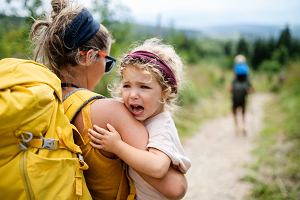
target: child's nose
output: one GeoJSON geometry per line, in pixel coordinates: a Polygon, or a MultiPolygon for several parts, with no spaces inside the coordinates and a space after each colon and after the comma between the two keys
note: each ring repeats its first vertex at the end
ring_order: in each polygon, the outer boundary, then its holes
{"type": "Polygon", "coordinates": [[[138,98],[138,90],[133,88],[133,89],[130,90],[130,98],[135,98],[133,99],[138,98]]]}

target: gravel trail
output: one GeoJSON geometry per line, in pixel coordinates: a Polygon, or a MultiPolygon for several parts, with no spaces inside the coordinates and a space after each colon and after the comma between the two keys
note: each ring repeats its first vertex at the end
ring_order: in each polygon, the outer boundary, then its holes
{"type": "Polygon", "coordinates": [[[190,158],[192,162],[192,166],[187,175],[189,185],[187,193],[183,200],[241,200],[249,193],[250,185],[240,180],[246,173],[247,169],[244,167],[252,161],[251,151],[255,146],[255,139],[262,127],[263,111],[263,106],[270,96],[266,94],[254,94],[250,96],[246,119],[247,129],[247,136],[240,135],[236,135],[234,128],[233,117],[230,115],[205,122],[194,136],[184,141],[184,147],[187,154],[190,158]]]}

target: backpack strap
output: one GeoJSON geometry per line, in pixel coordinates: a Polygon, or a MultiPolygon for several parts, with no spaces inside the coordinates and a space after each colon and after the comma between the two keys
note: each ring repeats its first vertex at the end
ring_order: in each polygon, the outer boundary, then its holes
{"type": "Polygon", "coordinates": [[[98,99],[102,99],[106,97],[83,88],[78,88],[69,93],[64,97],[63,102],[65,110],[65,113],[70,121],[71,122],[72,122],[79,112],[87,105],[94,100],[98,99]]]}
{"type": "Polygon", "coordinates": [[[92,124],[90,116],[90,105],[94,100],[99,99],[106,98],[103,96],[83,88],[77,88],[71,92],[67,94],[63,100],[63,102],[65,113],[71,123],[78,114],[78,113],[82,111],[82,117],[84,130],[83,131],[83,135],[78,132],[74,133],[76,134],[76,138],[79,138],[83,144],[85,144],[89,141],[87,131],[88,133],[88,129],[92,127],[92,124]]]}
{"type": "Polygon", "coordinates": [[[128,200],[135,200],[136,195],[136,191],[135,186],[133,180],[129,175],[129,166],[127,164],[123,163],[123,170],[125,170],[125,173],[127,178],[129,182],[129,193],[127,199],[128,200]]]}
{"type": "MultiPolygon", "coordinates": [[[[63,133],[61,128],[57,126],[56,131],[58,138],[54,138],[40,137],[34,136],[33,133],[26,131],[21,131],[20,137],[18,137],[18,141],[19,149],[22,150],[27,150],[29,146],[30,147],[41,149],[53,150],[62,149],[67,149],[77,154],[81,154],[81,150],[79,146],[68,140],[63,133]]],[[[77,132],[77,128],[73,125],[71,124],[73,131],[77,132]]]]}
{"type": "MultiPolygon", "coordinates": [[[[89,141],[88,134],[87,135],[88,129],[93,126],[92,125],[90,114],[90,105],[94,100],[99,99],[106,98],[103,96],[98,94],[82,88],[77,88],[68,94],[67,94],[63,100],[64,107],[65,109],[65,113],[70,121],[72,122],[78,113],[81,112],[82,116],[83,126],[83,130],[82,134],[79,134],[81,141],[84,145],[89,141]]],[[[123,165],[123,171],[124,175],[120,183],[120,187],[116,199],[122,199],[121,197],[124,192],[123,190],[122,192],[122,185],[127,184],[126,179],[128,179],[129,183],[129,193],[126,200],[134,200],[136,192],[135,191],[135,187],[133,181],[129,176],[128,171],[128,167],[124,162],[123,165]]]]}

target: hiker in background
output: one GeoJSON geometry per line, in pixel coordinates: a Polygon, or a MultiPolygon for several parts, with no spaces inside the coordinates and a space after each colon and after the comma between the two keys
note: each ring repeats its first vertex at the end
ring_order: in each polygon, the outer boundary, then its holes
{"type": "Polygon", "coordinates": [[[245,117],[246,113],[247,98],[248,94],[254,91],[254,89],[249,79],[249,68],[246,62],[246,59],[244,55],[238,55],[235,57],[234,64],[234,78],[231,84],[230,89],[232,101],[232,111],[233,113],[235,126],[236,134],[238,134],[242,131],[243,134],[246,135],[246,121],[245,117]]]}
{"type": "MultiPolygon", "coordinates": [[[[67,0],[51,0],[53,10],[49,18],[41,21],[36,21],[32,28],[32,36],[35,46],[35,59],[43,63],[53,71],[61,79],[62,83],[65,113],[73,125],[74,124],[79,131],[80,135],[74,134],[75,141],[81,148],[85,162],[89,165],[89,169],[84,174],[88,187],[93,199],[103,199],[107,200],[130,199],[134,199],[134,188],[127,177],[126,165],[113,154],[93,148],[89,143],[88,130],[95,124],[101,127],[106,127],[107,122],[112,124],[120,134],[125,142],[139,149],[146,150],[148,135],[144,126],[133,117],[122,103],[111,99],[106,99],[102,96],[91,91],[97,84],[105,73],[110,71],[114,65],[116,61],[113,57],[109,56],[112,40],[111,35],[105,27],[94,20],[90,12],[86,9],[79,6],[70,5],[67,0]]],[[[143,177],[159,191],[170,198],[176,198],[180,197],[185,193],[187,185],[184,175],[171,168],[163,179],[154,179],[150,177],[143,177]]]]}
{"type": "Polygon", "coordinates": [[[160,39],[153,38],[147,40],[142,44],[131,51],[122,59],[120,66],[120,72],[121,82],[116,88],[117,97],[122,102],[135,118],[146,126],[149,134],[149,141],[147,145],[147,151],[140,150],[129,145],[122,141],[118,132],[110,125],[107,126],[109,130],[94,126],[95,130],[88,130],[93,141],[92,145],[116,154],[130,166],[129,173],[135,184],[137,196],[136,200],[157,199],[167,199],[155,189],[145,182],[140,174],[158,178],[164,177],[170,167],[174,167],[178,169],[183,173],[187,172],[191,165],[190,161],[185,154],[179,138],[175,124],[170,110],[174,109],[176,101],[181,84],[181,79],[183,68],[182,62],[172,46],[162,43],[160,39]]]}

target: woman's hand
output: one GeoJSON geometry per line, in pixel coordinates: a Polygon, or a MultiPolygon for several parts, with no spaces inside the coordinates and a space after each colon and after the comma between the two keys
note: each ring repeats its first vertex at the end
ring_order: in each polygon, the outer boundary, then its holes
{"type": "Polygon", "coordinates": [[[93,126],[94,130],[93,129],[89,129],[89,136],[91,140],[90,144],[95,148],[110,152],[115,153],[117,152],[118,147],[118,143],[122,142],[121,136],[120,135],[115,129],[112,125],[108,124],[107,125],[108,130],[102,128],[96,125],[93,126]]]}

